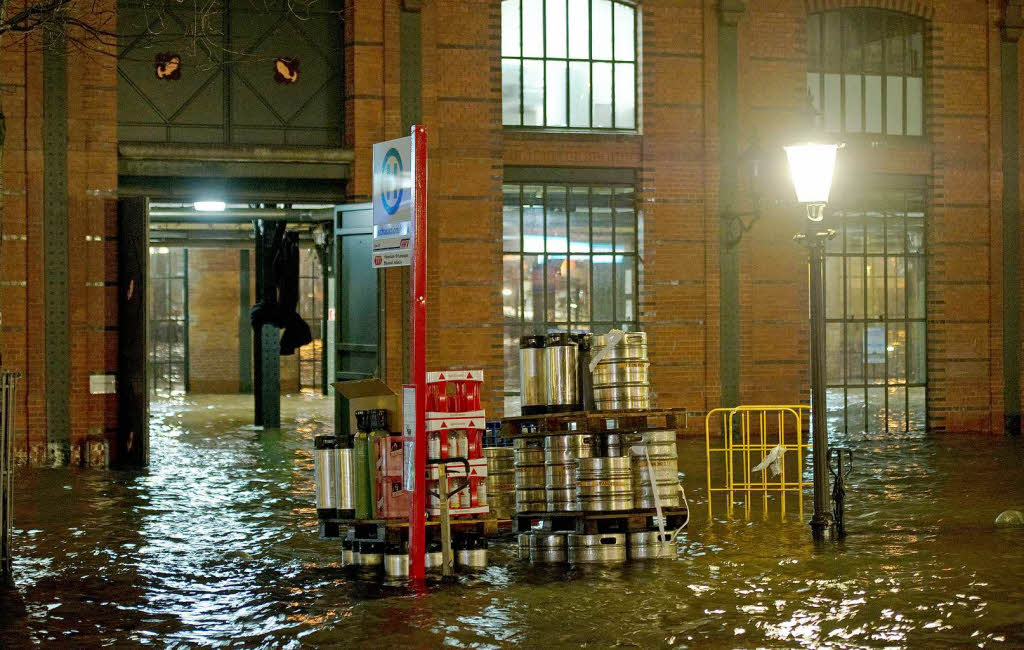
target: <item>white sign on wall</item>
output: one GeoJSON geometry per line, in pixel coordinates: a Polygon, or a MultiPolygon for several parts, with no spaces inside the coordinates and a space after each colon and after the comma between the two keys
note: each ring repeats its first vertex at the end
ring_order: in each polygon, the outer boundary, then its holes
{"type": "Polygon", "coordinates": [[[405,137],[374,144],[372,161],[373,177],[373,228],[372,267],[410,266],[412,252],[414,189],[413,162],[413,137],[405,137]]]}

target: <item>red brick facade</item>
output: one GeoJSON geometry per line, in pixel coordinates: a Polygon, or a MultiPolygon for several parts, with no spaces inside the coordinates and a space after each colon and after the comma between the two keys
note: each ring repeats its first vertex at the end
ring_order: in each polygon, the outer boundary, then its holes
{"type": "MultiPolygon", "coordinates": [[[[644,224],[641,324],[649,333],[658,403],[701,412],[719,405],[718,29],[718,3],[683,0],[645,0],[639,3],[640,127],[636,134],[546,133],[507,129],[501,125],[500,4],[499,0],[349,0],[344,13],[344,141],[357,154],[349,200],[369,200],[371,143],[402,135],[401,11],[418,11],[421,27],[421,122],[428,126],[430,153],[429,367],[480,366],[488,373],[486,408],[496,416],[502,405],[501,184],[505,167],[626,167],[636,171],[644,224]]],[[[806,12],[836,5],[878,6],[926,18],[925,138],[907,143],[851,143],[843,153],[838,174],[906,174],[927,177],[928,369],[929,424],[934,431],[1002,431],[1002,357],[1000,4],[954,0],[800,1],[748,2],[739,20],[739,142],[742,148],[756,135],[763,150],[774,152],[795,133],[805,101],[806,12]]],[[[109,201],[117,182],[114,60],[101,57],[92,66],[68,65],[69,258],[72,354],[71,442],[109,434],[116,425],[116,397],[88,394],[88,375],[116,371],[116,227],[109,201]]],[[[18,455],[42,463],[45,445],[42,249],[42,68],[37,39],[5,45],[0,60],[7,131],[3,162],[4,204],[2,271],[4,366],[26,373],[20,391],[18,455]]],[[[802,220],[793,208],[771,207],[742,241],[740,249],[740,397],[744,403],[807,401],[806,269],[803,251],[790,240],[802,220]]],[[[403,375],[402,270],[385,271],[387,380],[397,387],[403,375]]],[[[219,342],[227,371],[231,348],[219,342]]]]}

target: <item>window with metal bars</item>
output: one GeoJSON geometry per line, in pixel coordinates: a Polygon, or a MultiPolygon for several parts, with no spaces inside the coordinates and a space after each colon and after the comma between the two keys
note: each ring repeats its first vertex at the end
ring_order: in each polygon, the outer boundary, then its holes
{"type": "Polygon", "coordinates": [[[503,124],[507,126],[633,130],[637,128],[636,32],[637,9],[633,4],[610,0],[502,0],[502,60],[503,124]]]}
{"type": "Polygon", "coordinates": [[[520,413],[519,340],[520,336],[560,331],[604,333],[613,328],[632,330],[638,329],[638,319],[640,223],[636,209],[634,187],[627,185],[601,185],[570,183],[517,183],[504,185],[503,244],[503,291],[505,379],[505,416],[520,413]]]}
{"type": "Polygon", "coordinates": [[[897,12],[870,8],[842,8],[808,15],[808,62],[807,85],[811,103],[819,115],[825,132],[844,134],[873,134],[889,136],[922,136],[924,131],[924,19],[897,12]]]}
{"type": "Polygon", "coordinates": [[[148,349],[150,393],[157,396],[181,395],[188,391],[188,317],[188,251],[184,248],[150,247],[148,304],[149,318],[148,349]]]}
{"type": "Polygon", "coordinates": [[[920,190],[885,190],[867,193],[838,212],[838,236],[829,242],[826,254],[826,366],[829,425],[833,431],[881,433],[925,430],[926,367],[925,224],[924,197],[920,190]]]}
{"type": "Polygon", "coordinates": [[[311,343],[298,349],[295,356],[299,367],[299,378],[300,390],[309,392],[320,393],[324,392],[323,361],[323,315],[324,295],[321,265],[315,250],[304,248],[300,250],[299,302],[298,307],[299,314],[309,325],[313,339],[311,343]]]}

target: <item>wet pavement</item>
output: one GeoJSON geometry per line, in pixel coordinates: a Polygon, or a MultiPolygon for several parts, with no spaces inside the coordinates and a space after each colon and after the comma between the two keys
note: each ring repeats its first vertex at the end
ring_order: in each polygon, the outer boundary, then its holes
{"type": "Polygon", "coordinates": [[[362,578],[339,565],[338,543],[317,540],[312,483],[312,437],[330,430],[330,402],[310,397],[289,398],[283,406],[283,432],[252,431],[250,397],[189,398],[153,404],[151,467],[142,473],[22,469],[16,477],[16,589],[0,598],[0,647],[120,645],[282,647],[329,645],[389,647],[616,646],[639,647],[907,647],[1024,645],[1024,530],[996,530],[992,521],[1004,508],[1024,509],[1024,444],[1019,440],[988,436],[854,435],[843,441],[856,451],[856,469],[847,496],[848,539],[815,548],[805,522],[742,518],[742,508],[730,522],[718,506],[710,523],[706,505],[703,438],[683,440],[678,447],[693,519],[681,538],[678,559],[608,568],[536,569],[516,561],[515,541],[492,542],[489,569],[449,587],[435,584],[424,594],[362,578]]]}

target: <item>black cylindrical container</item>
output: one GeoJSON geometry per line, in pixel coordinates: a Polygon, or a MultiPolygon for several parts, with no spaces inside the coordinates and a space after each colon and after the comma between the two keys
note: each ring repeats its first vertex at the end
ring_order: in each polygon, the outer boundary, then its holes
{"type": "Polygon", "coordinates": [[[593,342],[593,335],[589,333],[578,333],[574,335],[576,340],[578,352],[577,357],[578,368],[577,373],[577,394],[583,410],[590,411],[595,409],[593,390],[593,376],[589,367],[593,342]]]}
{"type": "Polygon", "coordinates": [[[544,350],[544,364],[547,412],[554,413],[570,412],[581,410],[582,405],[578,391],[577,368],[578,351],[575,337],[567,332],[547,334],[544,350]]]}
{"type": "Polygon", "coordinates": [[[367,433],[378,431],[389,431],[388,411],[385,409],[369,409],[356,411],[355,415],[356,417],[357,429],[362,432],[367,433]]]}
{"type": "Polygon", "coordinates": [[[520,340],[519,358],[520,368],[521,407],[523,415],[534,415],[546,412],[546,387],[544,353],[545,341],[545,336],[522,336],[520,340]]]}

